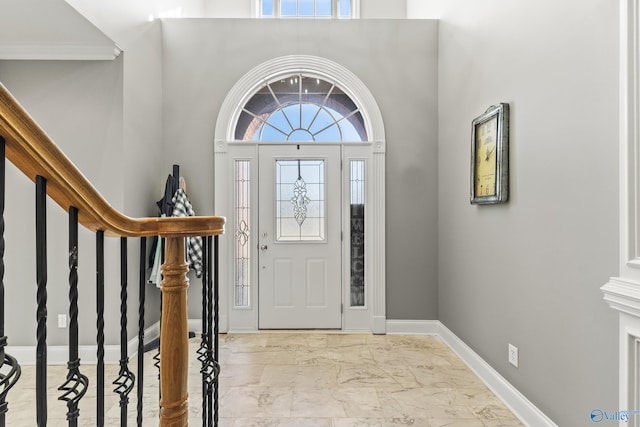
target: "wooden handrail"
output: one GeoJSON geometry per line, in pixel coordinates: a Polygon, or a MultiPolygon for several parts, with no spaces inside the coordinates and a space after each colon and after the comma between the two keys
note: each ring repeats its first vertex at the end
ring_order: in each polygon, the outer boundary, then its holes
{"type": "Polygon", "coordinates": [[[188,280],[186,275],[188,268],[185,259],[185,237],[219,235],[224,232],[225,218],[217,216],[197,217],[131,218],[114,209],[109,204],[37,124],[1,83],[0,86],[0,137],[5,139],[6,157],[33,182],[39,176],[45,177],[47,184],[47,194],[68,213],[70,207],[78,208],[78,223],[93,231],[103,231],[105,235],[127,237],[160,236],[167,238],[165,246],[165,262],[162,267],[163,277],[161,288],[163,297],[161,335],[161,398],[160,427],[182,427],[188,425],[188,394],[187,390],[188,362],[187,297],[188,280]]]}
{"type": "Polygon", "coordinates": [[[223,234],[225,218],[217,216],[191,217],[173,217],[131,218],[114,209],[100,194],[37,124],[1,83],[0,86],[0,135],[6,139],[6,157],[33,182],[38,174],[47,180],[47,194],[67,212],[71,205],[79,209],[79,223],[92,231],[103,230],[105,235],[126,237],[145,236],[202,236],[223,234]]]}

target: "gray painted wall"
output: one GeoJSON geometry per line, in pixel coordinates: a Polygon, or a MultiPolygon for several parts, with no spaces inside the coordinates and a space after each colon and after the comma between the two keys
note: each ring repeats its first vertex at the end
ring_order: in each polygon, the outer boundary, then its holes
{"type": "MultiPolygon", "coordinates": [[[[115,61],[0,61],[0,81],[11,91],[66,154],[115,208],[132,217],[157,216],[156,202],[163,194],[167,170],[160,170],[162,137],[161,37],[159,21],[147,22],[147,10],[127,13],[111,4],[112,9],[102,9],[96,4],[84,4],[77,0],[84,14],[96,19],[101,25],[102,29],[126,51],[115,61]]],[[[17,215],[8,210],[7,271],[8,293],[17,291],[16,300],[34,308],[25,312],[22,305],[13,305],[6,313],[22,320],[9,323],[10,345],[33,345],[35,341],[35,261],[33,208],[33,187],[16,172],[11,179],[9,197],[19,199],[21,203],[10,203],[11,207],[20,206],[17,215]],[[12,247],[12,240],[20,242],[20,248],[12,247]]],[[[53,204],[49,210],[51,217],[49,228],[49,301],[48,344],[55,345],[67,343],[67,330],[57,328],[57,314],[68,313],[66,242],[67,221],[58,207],[53,204]]],[[[80,245],[80,285],[87,289],[80,294],[81,344],[95,344],[95,238],[83,230],[80,245]]],[[[129,339],[137,335],[139,239],[129,239],[129,339]]],[[[117,239],[106,239],[106,302],[109,307],[119,307],[119,245],[117,239]]],[[[146,322],[148,326],[159,319],[159,292],[154,286],[147,286],[146,322]]],[[[106,344],[119,344],[119,310],[106,310],[106,344]]],[[[55,28],[74,27],[77,21],[86,19],[74,11],[71,20],[64,14],[54,14],[55,28]]],[[[12,6],[6,16],[23,17],[22,9],[12,6]]],[[[62,12],[71,7],[59,0],[62,12]]]]}
{"type": "Polygon", "coordinates": [[[360,0],[360,18],[365,19],[403,19],[407,18],[407,4],[406,0],[360,0]]]}
{"type": "Polygon", "coordinates": [[[0,16],[0,40],[3,44],[3,50],[14,42],[23,47],[33,47],[43,43],[49,47],[59,44],[82,49],[95,48],[113,48],[113,42],[94,25],[63,0],[2,0],[3,12],[0,16]]]}
{"type": "Polygon", "coordinates": [[[533,2],[450,0],[440,22],[439,71],[439,319],[560,426],[588,425],[590,410],[597,408],[617,410],[617,314],[608,308],[599,289],[618,269],[618,122],[617,107],[618,61],[618,31],[617,2],[606,0],[578,0],[533,2]],[[470,121],[498,101],[511,103],[511,201],[502,206],[473,206],[469,204],[470,121]],[[507,343],[520,347],[520,367],[516,369],[507,363],[507,343]]]}
{"type": "MultiPolygon", "coordinates": [[[[123,190],[124,163],[120,161],[123,156],[122,81],[122,60],[112,61],[0,61],[0,81],[7,87],[48,134],[111,204],[121,210],[124,201],[123,190]]],[[[7,185],[5,276],[7,333],[10,345],[35,345],[36,339],[35,216],[34,212],[35,186],[9,162],[7,185]]],[[[48,218],[48,344],[59,345],[67,342],[68,330],[57,328],[57,314],[68,314],[68,220],[65,213],[50,200],[47,206],[48,218]]],[[[79,244],[79,314],[81,343],[95,343],[95,236],[82,228],[79,244]]],[[[119,339],[119,312],[109,309],[105,314],[107,343],[116,343],[119,339]]],[[[120,291],[116,286],[119,281],[118,269],[106,267],[106,301],[118,301],[120,291]]],[[[118,266],[117,241],[106,239],[106,266],[118,266]]]]}
{"type": "MultiPolygon", "coordinates": [[[[248,71],[267,60],[288,54],[304,54],[321,56],[341,64],[354,73],[367,85],[379,104],[385,122],[387,145],[387,317],[393,319],[437,319],[437,62],[437,22],[397,20],[325,21],[190,20],[163,20],[164,135],[165,169],[173,163],[182,164],[193,206],[198,214],[213,214],[213,144],[214,126],[221,103],[234,84],[248,71]]],[[[190,293],[190,314],[196,315],[198,291],[190,293]]]]}
{"type": "MultiPolygon", "coordinates": [[[[136,217],[157,216],[158,212],[155,202],[163,196],[166,177],[172,171],[160,168],[164,156],[160,148],[162,144],[162,73],[161,24],[159,20],[148,22],[149,16],[156,17],[161,13],[179,6],[185,15],[198,15],[202,13],[202,3],[198,0],[168,0],[161,3],[153,0],[96,2],[88,0],[68,0],[76,9],[93,22],[123,49],[123,124],[124,154],[121,160],[124,164],[124,213],[136,217]]],[[[154,286],[147,286],[147,297],[146,320],[147,326],[159,320],[160,304],[160,293],[154,286]]],[[[138,283],[139,239],[129,239],[129,283],[138,283]]],[[[129,337],[137,336],[137,322],[129,321],[129,337]]],[[[137,319],[137,308],[132,303],[129,308],[129,319],[137,319]]],[[[138,291],[136,286],[129,294],[132,301],[137,301],[138,291]]]]}

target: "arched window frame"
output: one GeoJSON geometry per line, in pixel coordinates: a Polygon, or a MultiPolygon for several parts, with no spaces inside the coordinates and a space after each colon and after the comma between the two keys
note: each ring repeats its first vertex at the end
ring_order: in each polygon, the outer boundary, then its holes
{"type": "MultiPolygon", "coordinates": [[[[215,140],[223,144],[236,140],[235,131],[243,107],[256,92],[264,85],[265,81],[273,81],[297,73],[318,77],[327,81],[334,82],[362,111],[364,125],[369,142],[374,143],[376,152],[385,152],[385,136],[383,119],[377,103],[368,88],[352,73],[340,65],[324,58],[306,55],[291,55],[274,59],[254,68],[244,75],[228,94],[220,109],[216,126],[215,140]]],[[[215,149],[223,149],[218,144],[215,149]]]]}
{"type": "Polygon", "coordinates": [[[236,140],[262,142],[266,141],[281,142],[364,142],[369,140],[362,116],[361,107],[337,84],[314,74],[297,72],[286,76],[280,76],[274,80],[267,81],[250,97],[240,113],[234,134],[236,140]],[[265,129],[276,135],[281,135],[282,139],[263,139],[265,129]],[[295,135],[305,135],[306,139],[298,139],[295,135]]]}

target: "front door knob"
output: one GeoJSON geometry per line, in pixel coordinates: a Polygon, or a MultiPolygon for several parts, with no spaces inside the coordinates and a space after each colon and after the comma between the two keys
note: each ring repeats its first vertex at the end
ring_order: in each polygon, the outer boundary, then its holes
{"type": "Polygon", "coordinates": [[[265,251],[267,250],[268,246],[264,244],[260,246],[260,250],[265,251]]]}

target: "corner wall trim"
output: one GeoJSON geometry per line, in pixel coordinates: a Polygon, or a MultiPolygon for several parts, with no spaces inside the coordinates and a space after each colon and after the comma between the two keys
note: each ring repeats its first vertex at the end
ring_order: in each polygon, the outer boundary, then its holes
{"type": "Polygon", "coordinates": [[[546,427],[559,427],[474,351],[443,324],[438,320],[387,320],[387,334],[417,335],[430,335],[437,336],[455,352],[462,360],[509,409],[527,426],[546,427]]]}

